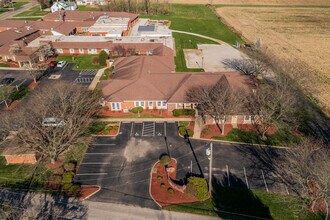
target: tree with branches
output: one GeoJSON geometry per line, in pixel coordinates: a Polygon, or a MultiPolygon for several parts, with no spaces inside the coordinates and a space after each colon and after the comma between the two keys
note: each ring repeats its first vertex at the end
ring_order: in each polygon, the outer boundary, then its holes
{"type": "Polygon", "coordinates": [[[15,56],[21,52],[21,48],[16,42],[15,44],[11,44],[9,48],[9,52],[11,55],[15,56]]]}
{"type": "Polygon", "coordinates": [[[263,140],[267,139],[266,133],[272,128],[298,128],[300,120],[298,112],[299,104],[296,92],[291,86],[290,79],[284,76],[277,76],[271,80],[261,84],[254,90],[254,94],[250,95],[245,98],[245,104],[247,111],[250,115],[254,116],[252,123],[255,128],[258,132],[263,140]]]}
{"type": "Polygon", "coordinates": [[[3,100],[7,108],[8,108],[8,107],[12,100],[12,98],[14,91],[14,87],[10,86],[4,86],[0,87],[0,100],[3,100]]]}
{"type": "Polygon", "coordinates": [[[212,117],[222,134],[224,134],[225,125],[226,117],[233,114],[237,114],[240,108],[241,99],[238,91],[234,91],[229,85],[225,78],[221,78],[215,85],[209,86],[201,86],[193,87],[187,91],[186,96],[188,101],[192,103],[197,103],[197,108],[199,112],[212,117]]]}
{"type": "Polygon", "coordinates": [[[245,57],[241,58],[229,59],[225,59],[223,62],[224,65],[241,73],[242,74],[257,77],[264,73],[269,69],[268,67],[262,60],[253,58],[253,59],[245,57]]]}
{"type": "Polygon", "coordinates": [[[17,136],[25,145],[34,149],[50,159],[51,163],[55,163],[61,153],[63,153],[70,146],[78,142],[80,136],[85,132],[85,128],[91,123],[90,117],[100,108],[99,101],[101,96],[100,92],[92,92],[81,86],[62,82],[49,85],[40,89],[38,93],[34,93],[30,98],[29,102],[15,113],[16,120],[12,122],[7,129],[17,131],[17,136]]]}
{"type": "Polygon", "coordinates": [[[312,211],[317,212],[319,211],[326,212],[326,204],[330,191],[330,150],[324,143],[319,140],[308,138],[298,143],[293,144],[290,148],[286,149],[277,162],[276,173],[283,181],[312,211]]]}

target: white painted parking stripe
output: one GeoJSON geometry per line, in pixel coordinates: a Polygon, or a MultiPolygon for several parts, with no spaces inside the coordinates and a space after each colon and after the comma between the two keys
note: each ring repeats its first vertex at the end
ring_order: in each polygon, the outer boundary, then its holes
{"type": "Polygon", "coordinates": [[[269,191],[265,178],[263,171],[262,169],[261,171],[262,175],[265,186],[267,192],[269,192],[269,191]]]}
{"type": "Polygon", "coordinates": [[[249,185],[246,173],[246,171],[245,167],[243,167],[245,178],[246,184],[248,189],[249,189],[249,185]]]}
{"type": "Polygon", "coordinates": [[[228,184],[229,188],[230,186],[230,181],[229,174],[229,170],[228,165],[226,165],[227,176],[228,184]]]}
{"type": "Polygon", "coordinates": [[[77,174],[75,175],[79,176],[77,175],[82,176],[97,175],[106,175],[109,173],[84,173],[82,174],[77,174]]]}
{"type": "Polygon", "coordinates": [[[80,165],[85,165],[83,164],[88,165],[99,165],[110,164],[110,162],[106,163],[97,162],[93,163],[95,162],[87,162],[85,163],[80,163],[80,165]]]}
{"type": "Polygon", "coordinates": [[[133,134],[134,122],[132,122],[131,125],[131,129],[130,136],[133,136],[133,134]]]}
{"type": "Polygon", "coordinates": [[[107,155],[111,155],[114,153],[86,153],[84,154],[95,155],[105,155],[103,154],[107,155]]]}
{"type": "Polygon", "coordinates": [[[164,122],[164,135],[166,138],[167,134],[166,129],[166,123],[168,122],[164,122]]]}

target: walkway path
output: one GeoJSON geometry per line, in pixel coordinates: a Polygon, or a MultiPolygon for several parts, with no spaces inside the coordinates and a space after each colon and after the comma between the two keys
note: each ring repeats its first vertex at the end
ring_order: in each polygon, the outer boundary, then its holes
{"type": "Polygon", "coordinates": [[[103,69],[99,69],[93,80],[89,86],[88,89],[90,90],[94,90],[98,83],[99,83],[100,79],[100,78],[104,72],[104,70],[107,68],[101,68],[103,69]]]}
{"type": "Polygon", "coordinates": [[[157,219],[166,220],[215,220],[220,218],[205,216],[186,213],[173,212],[164,210],[157,210],[132,206],[116,204],[108,203],[95,202],[87,201],[88,209],[88,219],[91,220],[107,219],[118,220],[128,219],[141,220],[159,220],[157,219]]]}
{"type": "Polygon", "coordinates": [[[199,139],[200,137],[203,125],[203,121],[202,117],[198,116],[195,121],[194,132],[193,138],[199,139]]]}
{"type": "Polygon", "coordinates": [[[34,7],[39,4],[38,2],[34,1],[29,3],[28,3],[24,5],[20,8],[16,10],[12,11],[10,11],[0,14],[0,20],[5,20],[11,18],[16,15],[28,10],[34,7]]]}
{"type": "Polygon", "coordinates": [[[225,42],[215,38],[210,37],[203,35],[198,34],[190,32],[180,31],[176,30],[172,30],[172,32],[176,33],[180,33],[184,34],[191,35],[203,38],[214,41],[220,44],[223,44],[230,45],[225,42]]]}

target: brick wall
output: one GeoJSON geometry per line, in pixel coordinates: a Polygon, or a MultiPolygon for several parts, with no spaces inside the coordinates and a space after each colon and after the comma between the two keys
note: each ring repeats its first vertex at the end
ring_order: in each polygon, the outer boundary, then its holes
{"type": "Polygon", "coordinates": [[[21,155],[5,155],[5,158],[7,162],[7,164],[35,164],[37,161],[36,155],[34,154],[23,154],[21,155]]]}

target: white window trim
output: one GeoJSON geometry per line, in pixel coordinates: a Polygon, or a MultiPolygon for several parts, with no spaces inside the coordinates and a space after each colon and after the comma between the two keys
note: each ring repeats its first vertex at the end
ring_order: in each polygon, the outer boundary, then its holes
{"type": "Polygon", "coordinates": [[[75,53],[75,49],[73,48],[71,48],[69,49],[70,53],[75,53]]]}
{"type": "Polygon", "coordinates": [[[83,54],[84,53],[84,49],[83,48],[79,48],[79,53],[83,54]]]}
{"type": "Polygon", "coordinates": [[[148,107],[149,109],[153,109],[154,107],[154,102],[152,101],[148,101],[148,107]]]}
{"type": "Polygon", "coordinates": [[[146,105],[145,101],[134,101],[134,107],[141,107],[145,109],[146,105]],[[142,104],[143,102],[143,106],[142,104]]]}
{"type": "Polygon", "coordinates": [[[111,102],[111,110],[114,111],[121,111],[122,110],[121,103],[119,102],[111,102]]]}
{"type": "Polygon", "coordinates": [[[88,48],[88,54],[97,54],[97,49],[93,48],[88,48]]]}
{"type": "Polygon", "coordinates": [[[244,124],[251,123],[252,116],[250,115],[245,115],[244,116],[244,124]],[[247,116],[250,118],[248,119],[246,119],[247,116]]]}
{"type": "Polygon", "coordinates": [[[56,49],[57,53],[63,53],[63,49],[59,48],[61,49],[56,49]]]}

